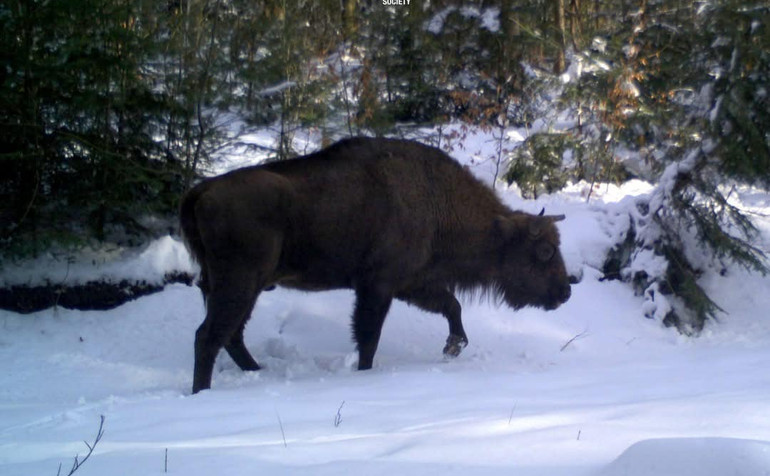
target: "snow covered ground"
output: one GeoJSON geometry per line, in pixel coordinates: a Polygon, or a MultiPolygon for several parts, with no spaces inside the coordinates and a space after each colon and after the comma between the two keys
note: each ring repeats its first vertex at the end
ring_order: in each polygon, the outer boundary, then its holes
{"type": "MultiPolygon", "coordinates": [[[[88,312],[54,309],[24,316],[0,310],[0,474],[6,476],[51,475],[68,473],[75,455],[86,454],[104,414],[104,436],[76,475],[241,475],[295,475],[394,474],[670,476],[770,475],[770,280],[732,267],[725,276],[708,273],[701,282],[726,313],[698,338],[686,338],[641,314],[642,300],[620,281],[599,281],[601,260],[627,221],[623,214],[630,195],[646,193],[650,187],[634,182],[623,187],[601,187],[586,205],[584,186],[577,185],[557,195],[526,203],[511,191],[500,192],[513,207],[568,215],[559,225],[569,270],[584,275],[568,302],[553,313],[529,308],[518,312],[469,299],[464,301],[464,321],[471,343],[457,360],[444,361],[441,351],[448,331],[444,319],[398,303],[391,309],[372,371],[354,372],[356,356],[350,337],[351,292],[301,293],[280,289],[262,294],[246,332],[246,344],[265,368],[259,373],[242,373],[223,352],[217,362],[212,390],[191,397],[194,332],[204,316],[198,288],[175,285],[107,312],[88,312]]],[[[145,252],[99,269],[154,277],[164,267],[186,265],[182,246],[167,237],[145,252]]],[[[740,198],[758,217],[765,251],[770,243],[770,201],[766,194],[745,192],[740,198]]],[[[490,163],[472,160],[475,152],[470,146],[453,154],[488,179],[490,163]]],[[[55,274],[54,266],[22,276],[55,274]]],[[[19,282],[18,270],[2,279],[19,282]]]]}

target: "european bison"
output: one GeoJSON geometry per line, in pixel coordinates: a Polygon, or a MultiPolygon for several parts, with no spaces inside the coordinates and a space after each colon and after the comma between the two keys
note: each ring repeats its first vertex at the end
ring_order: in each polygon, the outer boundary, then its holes
{"type": "Polygon", "coordinates": [[[352,328],[359,355],[358,370],[371,369],[385,317],[394,298],[446,317],[450,333],[443,351],[449,357],[457,356],[468,342],[461,320],[461,307],[454,293],[479,291],[501,299],[515,309],[528,305],[554,310],[570,297],[570,285],[559,248],[559,235],[554,223],[565,216],[535,216],[505,207],[494,193],[440,149],[405,140],[359,138],[344,140],[314,154],[291,160],[246,167],[202,182],[188,192],[181,204],[181,227],[187,245],[201,269],[200,285],[207,308],[206,317],[196,334],[193,393],[210,388],[214,362],[222,346],[242,370],[256,370],[260,368],[243,343],[243,332],[259,293],[276,285],[310,291],[351,288],[356,297],[352,328]]]}

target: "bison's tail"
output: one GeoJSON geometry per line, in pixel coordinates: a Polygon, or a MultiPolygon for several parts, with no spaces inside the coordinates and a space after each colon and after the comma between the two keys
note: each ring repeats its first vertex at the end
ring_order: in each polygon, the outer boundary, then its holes
{"type": "Polygon", "coordinates": [[[203,187],[197,186],[189,191],[183,198],[180,208],[180,224],[182,237],[188,250],[192,256],[193,260],[203,267],[205,262],[205,252],[202,239],[198,227],[195,211],[195,207],[199,198],[203,191],[203,187]]]}

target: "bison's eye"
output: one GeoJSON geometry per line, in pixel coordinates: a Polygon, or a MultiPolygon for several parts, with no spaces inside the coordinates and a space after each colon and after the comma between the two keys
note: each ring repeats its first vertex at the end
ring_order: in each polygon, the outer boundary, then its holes
{"type": "Polygon", "coordinates": [[[539,261],[544,262],[550,261],[555,254],[555,250],[554,246],[546,242],[544,242],[537,245],[536,250],[536,256],[539,261]]]}

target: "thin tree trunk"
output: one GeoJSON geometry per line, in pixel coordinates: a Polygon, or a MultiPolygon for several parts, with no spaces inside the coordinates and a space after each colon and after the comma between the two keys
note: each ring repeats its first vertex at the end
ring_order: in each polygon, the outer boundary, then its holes
{"type": "Polygon", "coordinates": [[[554,66],[554,72],[558,74],[563,73],[566,68],[566,17],[565,0],[555,0],[556,25],[557,27],[557,37],[559,49],[557,53],[556,62],[554,66]]]}

